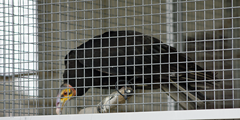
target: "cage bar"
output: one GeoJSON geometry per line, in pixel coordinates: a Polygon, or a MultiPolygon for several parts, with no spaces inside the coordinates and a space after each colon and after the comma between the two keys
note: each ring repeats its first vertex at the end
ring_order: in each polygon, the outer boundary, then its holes
{"type": "MultiPolygon", "coordinates": [[[[240,106],[240,79],[239,75],[240,69],[240,46],[239,42],[240,36],[240,0],[121,0],[1,0],[0,6],[0,117],[4,119],[14,119],[8,117],[13,117],[17,119],[38,119],[44,117],[48,119],[66,117],[65,115],[99,113],[95,115],[81,115],[88,120],[99,117],[111,118],[120,115],[132,116],[138,118],[144,118],[151,115],[160,115],[164,118],[193,119],[235,119],[240,118],[236,113],[240,106]],[[119,91],[122,87],[126,88],[131,87],[133,92],[129,94],[123,94],[119,91]],[[111,114],[100,113],[97,108],[103,107],[98,103],[104,103],[108,108],[105,112],[111,114]],[[56,116],[62,104],[61,116],[56,116]],[[217,113],[223,113],[218,118],[217,113]],[[69,101],[64,104],[63,99],[69,101]],[[169,115],[174,113],[176,116],[169,115]],[[205,113],[207,116],[200,115],[205,113]],[[227,115],[223,112],[230,113],[227,115]]],[[[72,120],[80,115],[71,115],[72,120]]]]}

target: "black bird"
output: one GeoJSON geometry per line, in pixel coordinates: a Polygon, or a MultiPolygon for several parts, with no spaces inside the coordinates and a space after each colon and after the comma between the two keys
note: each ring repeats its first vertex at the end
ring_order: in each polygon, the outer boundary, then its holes
{"type": "Polygon", "coordinates": [[[65,70],[63,75],[64,81],[60,89],[57,100],[57,112],[59,113],[64,105],[65,102],[69,100],[74,96],[82,96],[90,87],[114,88],[116,83],[126,83],[121,81],[128,81],[128,84],[132,84],[135,89],[143,89],[160,88],[168,94],[184,108],[187,109],[193,109],[198,108],[204,105],[203,100],[207,99],[203,93],[199,91],[204,89],[213,88],[213,80],[216,79],[213,73],[205,70],[193,62],[190,58],[186,58],[185,54],[177,52],[175,48],[163,43],[158,39],[150,36],[144,35],[142,33],[128,30],[129,31],[110,31],[94,37],[95,38],[89,40],[78,47],[70,51],[65,57],[65,70]],[[193,101],[187,105],[186,101],[193,101]]]}

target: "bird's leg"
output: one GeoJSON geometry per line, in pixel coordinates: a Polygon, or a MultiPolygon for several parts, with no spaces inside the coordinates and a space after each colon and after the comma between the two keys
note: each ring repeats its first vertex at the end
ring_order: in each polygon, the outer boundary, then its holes
{"type": "MultiPolygon", "coordinates": [[[[115,83],[115,88],[117,92],[121,95],[123,95],[121,96],[125,98],[126,101],[128,98],[128,96],[126,95],[124,95],[119,91],[117,86],[118,82],[122,82],[121,81],[125,82],[125,80],[120,80],[115,83]]],[[[134,87],[133,86],[129,87],[127,87],[131,84],[134,84],[132,82],[134,79],[134,77],[132,78],[128,81],[127,80],[127,85],[126,83],[125,87],[130,88],[131,88],[131,90],[129,89],[130,90],[129,93],[133,92],[134,87]]],[[[138,77],[135,77],[136,80],[138,77]]],[[[127,93],[126,91],[125,93],[127,93]]]]}
{"type": "Polygon", "coordinates": [[[112,108],[116,107],[116,104],[120,104],[125,103],[126,98],[122,95],[126,95],[128,100],[132,95],[130,94],[133,93],[133,89],[130,87],[123,87],[119,90],[114,92],[108,96],[103,99],[98,105],[97,109],[99,113],[105,113],[107,112],[112,108]]]}

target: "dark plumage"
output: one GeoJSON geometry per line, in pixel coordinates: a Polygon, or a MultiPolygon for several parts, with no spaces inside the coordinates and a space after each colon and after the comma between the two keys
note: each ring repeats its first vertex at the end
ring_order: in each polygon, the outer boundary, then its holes
{"type": "Polygon", "coordinates": [[[94,38],[84,43],[78,47],[70,51],[65,58],[65,66],[66,68],[63,75],[64,83],[68,83],[77,90],[77,96],[83,95],[91,87],[100,87],[100,86],[108,88],[110,84],[112,89],[117,80],[117,75],[119,80],[129,80],[135,76],[136,78],[132,83],[138,84],[134,87],[137,89],[143,89],[143,83],[144,85],[144,89],[157,88],[161,88],[169,94],[175,101],[193,101],[198,100],[197,106],[195,103],[187,105],[180,102],[181,105],[187,109],[192,109],[203,105],[205,103],[200,101],[206,99],[203,93],[196,90],[205,89],[204,86],[211,88],[213,87],[212,81],[214,77],[213,73],[204,71],[204,69],[194,63],[190,58],[186,58],[186,55],[181,53],[177,53],[176,49],[165,44],[156,38],[145,35],[139,32],[129,31],[110,31],[94,37],[94,38]],[[179,93],[179,97],[176,93],[177,90],[179,93]],[[174,91],[175,93],[169,93],[174,91]]]}

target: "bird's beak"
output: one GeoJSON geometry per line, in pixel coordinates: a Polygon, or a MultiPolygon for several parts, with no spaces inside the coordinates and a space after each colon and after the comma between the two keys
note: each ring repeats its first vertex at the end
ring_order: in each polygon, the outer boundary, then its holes
{"type": "Polygon", "coordinates": [[[63,109],[64,101],[61,101],[60,94],[61,93],[59,93],[56,100],[56,113],[59,115],[61,115],[62,109],[63,109]]]}
{"type": "Polygon", "coordinates": [[[56,113],[57,115],[61,115],[62,113],[63,107],[65,103],[68,103],[66,102],[70,99],[66,98],[62,98],[60,97],[60,93],[59,93],[56,100],[56,113]]]}

